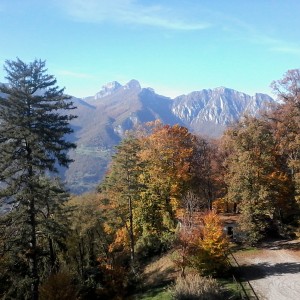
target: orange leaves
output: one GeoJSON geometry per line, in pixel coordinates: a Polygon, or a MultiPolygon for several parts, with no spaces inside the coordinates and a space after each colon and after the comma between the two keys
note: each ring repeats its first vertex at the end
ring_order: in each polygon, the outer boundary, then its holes
{"type": "Polygon", "coordinates": [[[182,204],[182,197],[191,186],[196,184],[197,180],[196,174],[201,169],[194,165],[198,158],[200,151],[197,147],[199,142],[186,128],[178,125],[172,126],[157,122],[150,124],[133,138],[125,139],[118,148],[117,152],[113,159],[110,171],[102,184],[102,190],[111,204],[115,222],[119,220],[115,230],[116,234],[112,247],[124,247],[127,239],[126,232],[131,240],[131,250],[134,251],[133,243],[138,243],[142,239],[150,235],[160,238],[165,233],[174,232],[176,225],[176,211],[182,204]]]}
{"type": "Polygon", "coordinates": [[[175,262],[181,269],[184,275],[184,268],[189,265],[197,269],[201,273],[213,273],[218,272],[225,266],[226,262],[225,262],[228,249],[229,243],[223,232],[220,220],[216,213],[210,211],[201,216],[201,223],[193,221],[199,218],[195,216],[187,219],[183,219],[183,223],[178,236],[178,250],[175,262]]]}
{"type": "Polygon", "coordinates": [[[125,227],[121,227],[123,228],[118,229],[115,235],[115,238],[112,244],[110,244],[109,249],[110,252],[118,251],[122,251],[124,249],[129,248],[129,243],[128,232],[126,228],[125,227]]]}
{"type": "Polygon", "coordinates": [[[192,178],[191,167],[194,152],[193,144],[194,140],[194,136],[188,132],[187,128],[178,125],[172,126],[159,124],[152,129],[152,133],[148,136],[142,139],[142,149],[140,153],[140,157],[146,164],[146,169],[151,178],[151,180],[159,182],[163,185],[168,185],[169,192],[175,195],[181,193],[184,184],[192,178]]]}
{"type": "Polygon", "coordinates": [[[142,145],[140,155],[144,167],[143,174],[140,178],[147,192],[143,194],[149,199],[144,199],[143,202],[147,203],[151,198],[151,202],[154,203],[146,213],[153,216],[156,220],[158,216],[162,219],[157,224],[163,225],[162,228],[168,228],[168,230],[174,230],[175,218],[175,211],[180,205],[181,197],[188,186],[193,176],[192,169],[192,165],[194,153],[194,142],[195,138],[192,134],[188,132],[187,128],[177,125],[173,126],[167,125],[157,124],[152,129],[152,133],[145,137],[141,141],[142,145]]]}
{"type": "Polygon", "coordinates": [[[193,153],[193,137],[186,128],[178,125],[173,126],[165,125],[165,126],[154,128],[153,133],[143,140],[144,147],[140,155],[140,157],[153,163],[158,171],[167,172],[167,176],[171,174],[181,179],[187,179],[187,173],[190,167],[191,158],[193,153]]]}
{"type": "MultiPolygon", "coordinates": [[[[213,210],[219,213],[225,213],[228,209],[230,205],[229,204],[225,198],[219,198],[215,199],[212,206],[213,210]]],[[[233,211],[233,209],[230,210],[233,211]]]]}

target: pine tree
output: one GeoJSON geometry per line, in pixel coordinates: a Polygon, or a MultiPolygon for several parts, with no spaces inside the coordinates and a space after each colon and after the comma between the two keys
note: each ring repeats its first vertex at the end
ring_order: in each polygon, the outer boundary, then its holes
{"type": "Polygon", "coordinates": [[[117,152],[113,159],[110,169],[110,171],[101,186],[102,190],[106,192],[107,196],[114,207],[117,215],[116,218],[120,220],[120,226],[124,228],[125,227],[128,236],[131,262],[133,266],[135,255],[135,246],[136,242],[134,232],[134,223],[136,223],[134,212],[139,200],[139,190],[140,186],[138,182],[138,177],[140,173],[140,164],[138,154],[140,147],[139,142],[136,138],[128,136],[117,148],[117,152]]]}
{"type": "Polygon", "coordinates": [[[75,108],[69,96],[64,95],[64,90],[56,86],[56,80],[53,75],[48,75],[45,66],[45,61],[35,60],[28,64],[18,59],[14,61],[6,61],[4,68],[7,74],[8,85],[0,85],[0,92],[4,94],[0,99],[0,118],[1,122],[0,135],[0,178],[2,185],[0,194],[1,198],[9,198],[14,207],[14,213],[23,220],[23,227],[17,230],[18,234],[22,231],[22,244],[17,245],[25,252],[29,269],[28,274],[30,281],[32,299],[38,299],[39,274],[38,265],[41,254],[39,250],[38,221],[38,215],[41,209],[47,205],[45,197],[41,197],[41,189],[44,183],[40,178],[51,172],[57,172],[57,164],[66,167],[71,161],[67,155],[67,151],[76,145],[65,139],[65,135],[73,132],[68,123],[76,116],[65,114],[65,111],[75,108]]]}

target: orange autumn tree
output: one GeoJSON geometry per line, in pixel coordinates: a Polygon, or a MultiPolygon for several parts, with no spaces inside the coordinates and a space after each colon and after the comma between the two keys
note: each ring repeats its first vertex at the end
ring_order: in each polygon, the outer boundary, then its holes
{"type": "Polygon", "coordinates": [[[202,274],[211,274],[216,275],[221,273],[226,270],[227,264],[226,260],[228,252],[229,246],[229,242],[227,238],[224,234],[219,216],[213,211],[208,211],[203,217],[203,226],[199,228],[200,233],[200,237],[194,242],[194,249],[195,253],[191,261],[193,266],[202,274]]]}
{"type": "Polygon", "coordinates": [[[130,139],[125,139],[118,148],[106,177],[98,189],[112,206],[111,212],[115,223],[115,239],[110,248],[125,252],[130,249],[132,262],[135,254],[139,257],[148,256],[160,251],[173,239],[178,217],[177,212],[183,207],[184,197],[199,181],[199,169],[196,163],[203,148],[199,147],[199,140],[184,127],[177,125],[171,126],[155,121],[132,135],[130,139]]]}
{"type": "Polygon", "coordinates": [[[192,166],[194,151],[194,143],[195,137],[189,132],[187,128],[177,125],[172,126],[156,123],[149,135],[142,137],[141,144],[140,158],[142,162],[143,168],[139,178],[142,186],[141,199],[142,204],[139,213],[139,224],[141,224],[141,230],[143,235],[159,235],[163,232],[173,232],[176,225],[175,219],[176,215],[176,210],[180,205],[180,199],[188,187],[193,175],[191,166],[192,166]]]}
{"type": "Polygon", "coordinates": [[[177,243],[177,251],[174,256],[174,261],[177,266],[181,268],[181,275],[184,276],[185,268],[188,266],[193,268],[203,275],[218,275],[225,271],[227,267],[227,262],[226,262],[229,246],[229,242],[223,231],[221,222],[219,217],[214,211],[208,211],[202,216],[200,225],[199,223],[184,222],[178,234],[177,243]]]}
{"type": "Polygon", "coordinates": [[[243,234],[241,236],[245,242],[252,244],[256,243],[265,237],[271,234],[281,234],[283,223],[283,217],[288,216],[293,206],[293,198],[291,194],[293,189],[290,174],[289,176],[284,156],[280,154],[278,142],[274,136],[274,129],[268,120],[262,118],[247,117],[225,132],[226,140],[225,147],[231,150],[225,161],[227,168],[227,172],[225,179],[227,186],[227,193],[226,197],[230,203],[237,203],[240,212],[239,227],[243,234]]]}
{"type": "Polygon", "coordinates": [[[202,248],[208,255],[213,261],[214,265],[219,266],[224,265],[229,244],[227,237],[224,234],[221,222],[219,216],[215,212],[211,211],[204,215],[203,220],[204,225],[202,232],[202,240],[201,244],[202,248]]]}
{"type": "Polygon", "coordinates": [[[285,163],[292,181],[293,186],[293,194],[289,201],[295,201],[298,206],[298,210],[294,209],[295,214],[299,212],[300,200],[300,120],[300,69],[287,70],[282,79],[274,81],[271,86],[281,102],[281,104],[276,107],[276,109],[269,114],[269,119],[272,123],[274,130],[274,135],[279,147],[279,151],[285,163]]]}

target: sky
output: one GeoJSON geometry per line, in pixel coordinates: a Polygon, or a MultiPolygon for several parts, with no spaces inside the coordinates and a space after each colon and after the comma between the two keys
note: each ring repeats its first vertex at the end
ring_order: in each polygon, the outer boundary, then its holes
{"type": "Polygon", "coordinates": [[[292,0],[147,0],[0,0],[0,82],[5,82],[5,74],[3,67],[6,60],[15,60],[17,57],[28,63],[36,59],[46,60],[48,72],[56,77],[58,85],[66,88],[66,93],[79,97],[93,96],[106,82],[117,81],[124,85],[132,79],[138,80],[143,87],[151,87],[159,94],[172,97],[198,90],[223,86],[253,95],[257,93],[266,93],[271,95],[270,83],[274,80],[281,79],[286,70],[300,68],[300,0],[292,0]]]}

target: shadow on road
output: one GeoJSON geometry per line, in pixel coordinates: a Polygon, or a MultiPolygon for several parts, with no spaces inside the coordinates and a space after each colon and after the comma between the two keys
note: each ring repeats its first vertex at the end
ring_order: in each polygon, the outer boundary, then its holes
{"type": "Polygon", "coordinates": [[[248,280],[253,280],[262,278],[273,275],[294,274],[300,272],[300,263],[283,263],[271,264],[273,265],[266,263],[259,263],[255,265],[242,265],[238,268],[236,268],[236,273],[240,276],[248,280]]]}
{"type": "Polygon", "coordinates": [[[261,243],[261,244],[258,248],[268,249],[273,250],[279,250],[283,249],[295,251],[299,251],[300,249],[300,241],[299,239],[297,240],[271,240],[261,243]]]}

